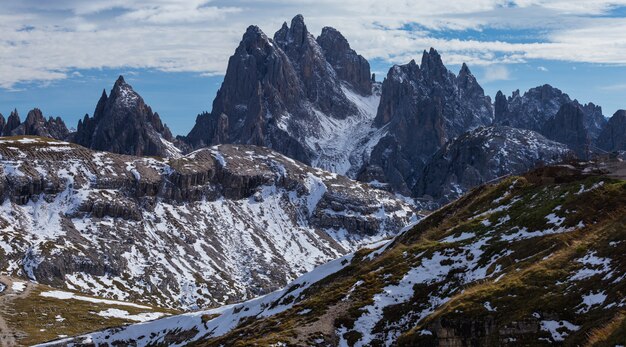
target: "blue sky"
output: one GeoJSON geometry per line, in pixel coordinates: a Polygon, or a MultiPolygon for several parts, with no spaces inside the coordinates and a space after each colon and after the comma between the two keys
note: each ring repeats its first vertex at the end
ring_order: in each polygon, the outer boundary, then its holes
{"type": "Polygon", "coordinates": [[[0,3],[0,90],[0,112],[6,116],[15,107],[23,117],[30,108],[40,107],[46,116],[62,116],[71,127],[86,113],[91,114],[103,88],[109,90],[120,73],[162,117],[175,134],[186,134],[191,128],[198,113],[210,110],[229,58],[248,25],[257,24],[270,36],[296,13],[302,13],[311,32],[316,36],[326,24],[339,29],[357,51],[368,58],[380,81],[391,65],[420,59],[422,50],[435,47],[451,70],[457,72],[462,62],[466,62],[491,97],[500,89],[508,95],[515,89],[525,90],[546,83],[552,84],[583,103],[591,101],[602,106],[606,117],[626,105],[626,0],[612,1],[483,0],[434,2],[424,0],[404,1],[345,0],[340,3],[328,0],[258,1],[157,0],[149,2],[136,0],[60,0],[52,2],[39,0],[0,3]]]}

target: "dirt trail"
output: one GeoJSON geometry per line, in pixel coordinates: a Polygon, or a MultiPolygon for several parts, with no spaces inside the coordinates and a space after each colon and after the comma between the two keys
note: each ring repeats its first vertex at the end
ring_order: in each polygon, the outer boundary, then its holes
{"type": "Polygon", "coordinates": [[[29,296],[33,288],[34,284],[30,282],[20,279],[19,282],[23,282],[27,285],[24,290],[20,292],[15,292],[12,287],[15,281],[11,278],[6,276],[0,276],[0,283],[6,286],[3,292],[0,292],[0,347],[8,347],[17,346],[17,339],[21,334],[17,331],[9,327],[6,320],[4,319],[4,315],[9,314],[4,310],[8,305],[9,303],[17,298],[24,298],[29,296]]]}

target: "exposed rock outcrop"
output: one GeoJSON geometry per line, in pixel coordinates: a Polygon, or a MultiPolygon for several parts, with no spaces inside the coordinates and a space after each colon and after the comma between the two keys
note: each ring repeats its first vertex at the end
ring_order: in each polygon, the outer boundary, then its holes
{"type": "MultiPolygon", "coordinates": [[[[372,84],[369,78],[369,64],[351,49],[341,34],[334,30],[326,29],[317,41],[308,31],[302,15],[293,18],[289,26],[286,22],[271,39],[255,25],[248,28],[234,54],[230,58],[225,77],[214,101],[211,113],[204,113],[198,116],[194,127],[184,140],[194,148],[221,143],[236,143],[266,146],[297,160],[323,168],[341,167],[340,173],[345,173],[360,160],[349,158],[362,158],[362,148],[341,146],[348,134],[340,138],[338,132],[357,123],[363,128],[370,128],[372,117],[368,104],[363,107],[362,99],[370,97],[377,100],[377,96],[372,96],[372,84]],[[343,51],[324,51],[322,44],[328,49],[337,48],[343,51]]],[[[365,141],[370,129],[364,129],[359,139],[365,141]]]]}
{"type": "Polygon", "coordinates": [[[438,52],[431,48],[429,52],[424,51],[420,67],[414,60],[407,64],[392,67],[382,85],[382,95],[374,125],[386,129],[386,137],[381,140],[373,150],[367,167],[363,169],[360,179],[372,172],[382,172],[385,177],[373,177],[390,185],[394,191],[409,194],[428,158],[449,140],[471,129],[492,124],[492,103],[464,63],[458,76],[446,69],[438,52]]]}
{"type": "Polygon", "coordinates": [[[468,132],[445,144],[428,162],[423,172],[413,190],[415,196],[422,197],[427,196],[440,203],[445,203],[457,198],[472,188],[484,183],[506,175],[523,173],[537,166],[551,164],[571,158],[574,154],[566,145],[551,141],[538,133],[533,131],[502,126],[481,128],[468,132]]]}
{"type": "Polygon", "coordinates": [[[600,132],[606,123],[601,107],[591,103],[583,105],[576,100],[572,100],[569,96],[557,88],[546,84],[541,86],[530,89],[521,96],[519,90],[514,91],[512,95],[508,98],[500,91],[496,94],[494,109],[495,107],[495,117],[494,124],[508,126],[542,132],[545,128],[546,122],[556,115],[560,108],[564,105],[572,102],[584,112],[583,123],[589,134],[591,139],[597,138],[600,132]]]}
{"type": "Polygon", "coordinates": [[[11,136],[12,131],[16,128],[21,124],[21,121],[19,116],[17,110],[13,110],[10,114],[2,130],[2,136],[11,136]]]}
{"type": "Polygon", "coordinates": [[[180,150],[172,143],[175,141],[168,127],[161,122],[159,115],[152,110],[124,79],[121,75],[114,85],[108,97],[104,90],[92,117],[86,116],[78,123],[77,132],[69,139],[73,142],[92,149],[124,154],[143,156],[158,156],[165,157],[180,156],[180,150]]]}
{"type": "Polygon", "coordinates": [[[602,149],[608,151],[626,151],[626,110],[618,110],[609,120],[597,140],[597,145],[602,149]]]}
{"type": "Polygon", "coordinates": [[[591,140],[584,123],[585,116],[582,110],[577,103],[571,102],[563,104],[555,115],[546,121],[543,127],[542,133],[549,139],[568,145],[571,149],[575,151],[579,158],[587,158],[589,154],[591,140]]]}
{"type": "Polygon", "coordinates": [[[29,135],[45,137],[63,140],[67,138],[70,133],[63,120],[59,117],[54,118],[52,117],[45,119],[40,109],[36,108],[29,112],[24,122],[19,125],[12,130],[11,129],[10,135],[14,136],[23,135],[29,135]]]}
{"type": "Polygon", "coordinates": [[[370,66],[367,60],[352,49],[344,36],[337,30],[331,27],[323,27],[321,35],[316,39],[322,49],[325,57],[328,62],[333,68],[340,79],[348,83],[357,91],[363,95],[370,95],[372,92],[372,78],[370,74],[370,66]]]}

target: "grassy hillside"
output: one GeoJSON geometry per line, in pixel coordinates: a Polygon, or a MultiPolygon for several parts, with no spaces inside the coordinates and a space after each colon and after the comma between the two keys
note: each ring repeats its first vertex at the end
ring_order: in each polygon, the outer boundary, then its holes
{"type": "Polygon", "coordinates": [[[21,345],[25,346],[85,333],[91,331],[154,319],[167,315],[175,313],[175,311],[159,309],[143,305],[97,298],[65,291],[60,291],[47,286],[1,276],[0,281],[5,289],[0,294],[0,345],[21,345]]]}
{"type": "Polygon", "coordinates": [[[568,345],[614,345],[626,342],[626,300],[623,295],[626,287],[626,181],[588,174],[581,168],[555,167],[539,170],[522,177],[512,177],[496,185],[482,187],[438,211],[398,238],[377,256],[367,250],[357,253],[348,267],[310,287],[292,301],[293,307],[287,311],[262,319],[244,321],[238,328],[225,335],[197,343],[208,346],[228,345],[241,346],[283,343],[290,345],[338,345],[375,346],[395,343],[408,346],[457,345],[538,345],[560,343],[568,345]]]}

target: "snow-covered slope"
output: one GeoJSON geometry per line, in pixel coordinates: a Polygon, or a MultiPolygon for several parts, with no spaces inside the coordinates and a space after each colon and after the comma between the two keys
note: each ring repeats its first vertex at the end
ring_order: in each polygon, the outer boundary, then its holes
{"type": "Polygon", "coordinates": [[[393,235],[401,228],[415,218],[411,207],[386,192],[377,191],[338,175],[309,167],[267,149],[251,146],[222,146],[199,150],[179,159],[152,159],[97,152],[67,143],[39,138],[11,138],[0,141],[1,193],[0,218],[0,271],[15,276],[22,276],[60,288],[66,288],[108,298],[145,302],[159,306],[189,309],[241,301],[275,290],[318,265],[339,257],[364,245],[393,235]]]}
{"type": "Polygon", "coordinates": [[[626,285],[625,234],[626,182],[598,175],[596,163],[577,166],[556,166],[543,168],[519,177],[512,177],[496,185],[485,186],[436,212],[374,251],[360,251],[319,267],[281,290],[260,298],[236,305],[88,334],[62,343],[129,344],[142,346],[154,344],[214,346],[241,345],[376,346],[489,345],[548,345],[562,343],[574,345],[590,344],[615,345],[625,339],[623,307],[625,303],[622,293],[626,285]]]}
{"type": "Polygon", "coordinates": [[[319,155],[313,160],[312,165],[333,172],[351,177],[355,177],[358,171],[368,159],[372,149],[385,134],[387,130],[374,127],[373,123],[380,98],[380,84],[374,84],[372,95],[363,96],[351,90],[349,86],[343,86],[342,90],[350,102],[354,104],[358,110],[357,114],[343,119],[337,119],[329,117],[318,111],[316,113],[317,120],[320,124],[319,131],[306,137],[304,141],[311,149],[315,149],[319,155]]]}

